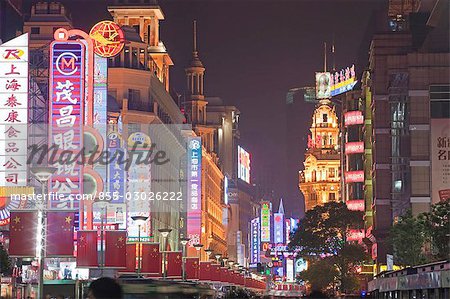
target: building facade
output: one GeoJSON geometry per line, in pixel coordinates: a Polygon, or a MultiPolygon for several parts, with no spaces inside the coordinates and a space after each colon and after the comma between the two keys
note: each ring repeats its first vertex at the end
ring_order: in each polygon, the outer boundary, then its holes
{"type": "Polygon", "coordinates": [[[304,166],[304,170],[299,172],[299,187],[305,198],[305,211],[311,210],[318,205],[322,205],[328,202],[340,201],[340,172],[339,135],[339,124],[335,109],[329,100],[321,100],[313,114],[310,130],[311,135],[308,138],[308,148],[305,154],[304,166]]]}

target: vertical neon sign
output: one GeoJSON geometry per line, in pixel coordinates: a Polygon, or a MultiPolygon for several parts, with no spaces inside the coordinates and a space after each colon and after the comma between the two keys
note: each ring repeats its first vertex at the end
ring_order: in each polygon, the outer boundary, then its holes
{"type": "Polygon", "coordinates": [[[251,221],[251,243],[250,262],[253,263],[257,263],[259,262],[260,248],[260,219],[259,217],[252,220],[251,221]]]}
{"type": "MultiPolygon", "coordinates": [[[[83,43],[79,41],[65,41],[63,42],[53,42],[50,47],[50,90],[49,121],[50,125],[49,134],[51,145],[58,148],[58,156],[64,151],[68,153],[72,152],[73,156],[77,154],[82,150],[83,144],[82,138],[83,134],[82,126],[84,118],[83,111],[83,102],[85,90],[85,47],[83,43]]],[[[64,197],[52,202],[51,205],[54,208],[78,208],[78,202],[71,201],[70,194],[82,194],[82,187],[83,173],[80,161],[75,161],[64,163],[58,159],[57,162],[50,162],[57,170],[50,183],[50,192],[56,192],[64,197]]]]}
{"type": "Polygon", "coordinates": [[[270,234],[270,230],[271,230],[270,226],[270,222],[271,206],[270,202],[264,202],[262,203],[261,214],[261,242],[269,242],[271,241],[270,234]]]}
{"type": "Polygon", "coordinates": [[[187,233],[190,240],[189,243],[190,246],[200,243],[201,229],[201,170],[202,150],[201,137],[190,137],[188,140],[188,167],[187,174],[188,186],[187,190],[188,194],[187,225],[187,233]]]}
{"type": "Polygon", "coordinates": [[[28,103],[28,34],[24,34],[0,45],[0,170],[0,186],[27,186],[27,143],[28,103]]]}

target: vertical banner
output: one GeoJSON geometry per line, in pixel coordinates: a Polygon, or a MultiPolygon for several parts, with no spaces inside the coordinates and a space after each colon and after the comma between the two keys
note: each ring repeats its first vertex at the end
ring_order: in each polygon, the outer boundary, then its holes
{"type": "Polygon", "coordinates": [[[81,231],[81,230],[77,232],[77,254],[76,261],[77,267],[98,267],[98,263],[97,240],[97,231],[81,231]]]}
{"type": "Polygon", "coordinates": [[[199,258],[195,257],[186,257],[185,259],[186,279],[191,280],[198,280],[199,278],[199,258]]]}
{"type": "Polygon", "coordinates": [[[36,252],[36,247],[37,243],[36,236],[38,217],[37,216],[37,211],[11,211],[10,235],[9,254],[10,256],[19,257],[34,257],[36,252]]]}
{"type": "Polygon", "coordinates": [[[187,215],[187,233],[190,240],[189,242],[189,246],[200,243],[201,229],[201,191],[202,187],[201,182],[201,174],[202,150],[201,137],[190,137],[188,140],[188,156],[187,154],[188,161],[187,178],[188,182],[187,193],[188,204],[187,215]]]}
{"type": "Polygon", "coordinates": [[[50,156],[49,164],[57,168],[56,173],[52,176],[49,191],[58,193],[60,197],[51,203],[52,208],[67,209],[79,208],[79,202],[73,200],[70,195],[75,194],[82,194],[82,187],[83,175],[80,157],[71,161],[61,161],[60,156],[63,151],[66,155],[71,152],[73,157],[81,151],[83,146],[83,129],[82,129],[84,117],[83,106],[83,102],[85,91],[85,45],[80,41],[66,41],[64,42],[53,42],[50,46],[50,70],[49,68],[50,81],[49,100],[50,98],[49,113],[49,146],[56,146],[57,152],[55,156],[50,156]]]}
{"type": "Polygon", "coordinates": [[[47,252],[46,253],[47,257],[72,257],[74,249],[74,224],[75,212],[57,211],[48,211],[47,214],[47,224],[46,247],[47,252]]]}
{"type": "Polygon", "coordinates": [[[28,98],[29,83],[28,76],[28,34],[24,34],[0,45],[0,186],[26,186],[27,182],[27,148],[28,98]]]}
{"type": "Polygon", "coordinates": [[[445,201],[450,199],[450,119],[446,118],[438,119],[431,119],[431,176],[432,198],[432,203],[436,203],[440,201],[445,201]]]}
{"type": "MultiPolygon", "coordinates": [[[[125,156],[125,152],[122,147],[121,137],[117,131],[116,126],[108,125],[109,130],[107,140],[107,144],[108,150],[110,157],[117,157],[108,164],[108,191],[110,192],[112,199],[112,203],[124,203],[125,185],[125,174],[124,163],[119,163],[120,159],[118,158],[123,154],[125,156]],[[118,154],[119,150],[123,152],[118,154]]],[[[125,160],[125,157],[122,159],[125,160]]]]}
{"type": "Polygon", "coordinates": [[[167,273],[166,277],[169,278],[181,278],[182,274],[182,253],[180,252],[166,252],[167,258],[167,273]]]}
{"type": "Polygon", "coordinates": [[[158,277],[162,275],[162,254],[159,250],[159,243],[143,243],[142,246],[142,264],[141,262],[142,267],[141,272],[147,274],[158,277]]]}
{"type": "Polygon", "coordinates": [[[126,258],[123,258],[127,255],[126,249],[126,245],[127,235],[126,231],[122,230],[123,231],[105,231],[105,267],[116,268],[126,268],[127,264],[126,263],[126,258]]]}
{"type": "Polygon", "coordinates": [[[270,235],[271,230],[270,223],[271,207],[271,203],[269,202],[262,202],[261,207],[261,242],[270,242],[271,240],[271,233],[270,235]]]}
{"type": "Polygon", "coordinates": [[[250,249],[251,247],[250,254],[250,263],[258,263],[260,258],[260,219],[259,217],[252,220],[251,221],[251,240],[250,249]]]}

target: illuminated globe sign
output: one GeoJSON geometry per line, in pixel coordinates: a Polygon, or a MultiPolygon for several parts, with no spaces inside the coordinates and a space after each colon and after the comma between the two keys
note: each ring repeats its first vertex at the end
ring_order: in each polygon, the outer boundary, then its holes
{"type": "Polygon", "coordinates": [[[115,56],[121,52],[124,46],[124,34],[122,30],[119,25],[111,21],[101,21],[93,26],[90,31],[89,35],[93,41],[94,47],[94,52],[98,55],[106,58],[115,56]]]}

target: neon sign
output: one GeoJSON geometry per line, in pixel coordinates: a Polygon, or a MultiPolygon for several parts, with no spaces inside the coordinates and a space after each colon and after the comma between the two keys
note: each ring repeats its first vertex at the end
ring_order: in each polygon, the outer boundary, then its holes
{"type": "Polygon", "coordinates": [[[107,21],[101,21],[94,25],[90,31],[89,36],[93,41],[95,54],[106,58],[113,57],[120,53],[124,46],[125,37],[123,32],[119,25],[111,21],[105,20],[107,21]]]}
{"type": "MultiPolygon", "coordinates": [[[[82,128],[84,119],[83,102],[85,90],[85,45],[80,41],[68,41],[60,42],[56,41],[51,43],[50,50],[50,88],[49,123],[51,124],[49,132],[51,143],[60,149],[58,150],[78,152],[82,149],[82,141],[83,132],[82,128]]],[[[65,195],[65,199],[56,200],[52,202],[52,207],[57,208],[74,208],[74,204],[78,205],[78,202],[70,201],[69,194],[75,194],[82,193],[82,187],[83,173],[80,161],[72,161],[72,163],[62,164],[54,164],[57,170],[50,183],[50,191],[65,195]]]]}
{"type": "Polygon", "coordinates": [[[361,111],[349,111],[344,114],[344,122],[345,126],[355,125],[359,125],[364,123],[364,119],[363,115],[361,111]]]}
{"type": "Polygon", "coordinates": [[[347,171],[345,174],[345,180],[347,183],[360,182],[364,182],[364,171],[360,170],[356,171],[347,171]]]}
{"type": "Polygon", "coordinates": [[[347,241],[356,241],[360,242],[365,236],[364,230],[360,229],[349,229],[347,232],[347,241]]]}
{"type": "Polygon", "coordinates": [[[242,147],[238,146],[238,178],[239,178],[250,185],[250,167],[251,165],[250,154],[245,150],[242,147]]]}
{"type": "Polygon", "coordinates": [[[345,144],[345,153],[348,154],[364,153],[364,142],[360,141],[362,142],[349,142],[345,144]]]}
{"type": "Polygon", "coordinates": [[[352,90],[358,81],[356,80],[355,67],[353,64],[350,68],[343,69],[339,72],[335,72],[334,74],[331,74],[331,96],[335,96],[346,92],[352,90]]]}
{"type": "Polygon", "coordinates": [[[188,186],[187,190],[188,194],[187,225],[187,233],[190,240],[189,243],[190,246],[200,243],[201,229],[201,170],[202,150],[201,137],[190,137],[188,140],[188,167],[187,176],[188,186]]]}
{"type": "Polygon", "coordinates": [[[364,211],[365,209],[365,204],[364,200],[348,200],[346,203],[348,209],[354,211],[364,211]]]}
{"type": "Polygon", "coordinates": [[[256,219],[251,220],[251,244],[250,261],[251,263],[255,263],[259,262],[260,248],[260,233],[259,235],[260,227],[259,229],[260,219],[258,218],[254,218],[256,219]]]}
{"type": "Polygon", "coordinates": [[[0,186],[27,186],[27,149],[28,97],[28,34],[24,34],[0,45],[0,170],[0,186]]]}
{"type": "Polygon", "coordinates": [[[264,202],[262,203],[261,214],[261,242],[269,242],[271,241],[270,234],[270,221],[271,207],[271,203],[269,202],[264,202]]]}
{"type": "Polygon", "coordinates": [[[284,229],[283,227],[285,223],[284,222],[284,214],[280,213],[274,213],[274,243],[285,243],[284,240],[285,235],[284,234],[284,229]]]}

